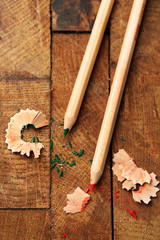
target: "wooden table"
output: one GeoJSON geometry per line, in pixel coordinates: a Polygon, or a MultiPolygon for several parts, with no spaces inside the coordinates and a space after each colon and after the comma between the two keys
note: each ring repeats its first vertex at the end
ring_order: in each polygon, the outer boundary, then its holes
{"type": "Polygon", "coordinates": [[[105,169],[103,176],[91,196],[91,200],[82,213],[73,215],[66,215],[62,209],[66,204],[66,194],[72,192],[79,185],[84,191],[89,185],[90,160],[93,156],[108,96],[133,0],[116,0],[102,44],[87,90],[78,119],[74,127],[66,139],[61,136],[63,132],[63,126],[59,126],[63,121],[64,114],[85,49],[100,2],[100,0],[54,0],[50,2],[43,0],[29,1],[21,0],[2,0],[0,4],[1,10],[1,19],[0,42],[1,46],[0,87],[1,91],[0,98],[0,124],[1,128],[0,135],[0,224],[0,240],[34,240],[63,239],[63,234],[67,234],[66,239],[75,240],[98,240],[102,239],[129,240],[160,240],[160,194],[148,205],[133,202],[131,193],[121,189],[121,185],[111,171],[113,153],[117,152],[119,148],[124,148],[135,160],[138,166],[156,174],[160,180],[159,148],[160,144],[160,60],[160,31],[159,27],[160,13],[160,0],[148,1],[130,69],[105,169]],[[37,134],[44,147],[40,159],[28,158],[19,154],[12,154],[5,143],[5,130],[11,117],[21,109],[27,108],[43,111],[49,120],[52,115],[56,121],[49,126],[41,129],[37,134]],[[69,140],[72,144],[73,150],[78,151],[83,148],[86,154],[79,158],[75,156],[76,166],[68,167],[60,179],[55,169],[50,171],[50,150],[49,146],[51,138],[53,138],[54,148],[52,155],[59,153],[65,158],[73,155],[68,145],[69,140]],[[126,209],[133,209],[137,216],[138,220],[134,219],[126,209]]]}

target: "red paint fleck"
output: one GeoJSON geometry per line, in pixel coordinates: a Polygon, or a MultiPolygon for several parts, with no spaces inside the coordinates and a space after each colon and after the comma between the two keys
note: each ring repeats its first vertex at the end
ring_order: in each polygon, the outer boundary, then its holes
{"type": "Polygon", "coordinates": [[[128,210],[133,217],[137,220],[137,218],[134,211],[135,210],[129,209],[128,210]]]}
{"type": "Polygon", "coordinates": [[[116,198],[119,198],[118,194],[117,196],[116,194],[116,198]]]}
{"type": "Polygon", "coordinates": [[[115,194],[119,193],[119,191],[116,191],[115,194]]]}
{"type": "Polygon", "coordinates": [[[139,212],[141,211],[137,210],[138,213],[141,213],[139,212]]]}
{"type": "Polygon", "coordinates": [[[63,234],[63,238],[66,238],[67,234],[65,234],[67,233],[63,234]]]}
{"type": "Polygon", "coordinates": [[[89,189],[88,187],[85,191],[85,193],[88,193],[89,189]]]}
{"type": "Polygon", "coordinates": [[[129,218],[127,218],[127,221],[129,221],[129,218]]]}
{"type": "Polygon", "coordinates": [[[154,151],[156,150],[152,150],[152,154],[154,151]]]}
{"type": "Polygon", "coordinates": [[[81,213],[85,208],[85,207],[86,206],[82,205],[81,209],[81,213]]]}
{"type": "Polygon", "coordinates": [[[126,218],[122,218],[125,220],[126,220],[126,218]]]}
{"type": "Polygon", "coordinates": [[[102,186],[99,187],[102,189],[104,189],[104,187],[102,186]]]}
{"type": "Polygon", "coordinates": [[[145,218],[142,219],[145,220],[145,218]]]}
{"type": "Polygon", "coordinates": [[[91,192],[92,192],[96,184],[91,184],[91,192]]]}
{"type": "Polygon", "coordinates": [[[111,197],[109,197],[108,200],[111,200],[111,197]]]}

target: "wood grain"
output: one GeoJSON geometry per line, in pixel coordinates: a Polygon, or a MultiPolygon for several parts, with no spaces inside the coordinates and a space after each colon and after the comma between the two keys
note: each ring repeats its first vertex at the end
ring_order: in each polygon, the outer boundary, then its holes
{"type": "Polygon", "coordinates": [[[49,207],[50,176],[49,165],[49,126],[43,128],[36,131],[31,131],[29,135],[25,132],[25,137],[31,138],[35,133],[38,137],[40,141],[46,147],[41,150],[41,157],[36,160],[32,154],[30,158],[23,156],[18,153],[13,153],[7,149],[7,145],[5,141],[6,130],[11,117],[22,109],[28,108],[42,111],[49,120],[50,112],[50,83],[46,80],[20,80],[13,81],[1,80],[0,85],[1,92],[0,99],[1,103],[0,108],[1,115],[0,122],[1,129],[0,134],[0,140],[1,144],[0,153],[0,206],[2,208],[45,208],[49,207]]]}
{"type": "Polygon", "coordinates": [[[89,31],[91,30],[101,1],[99,0],[60,0],[62,1],[56,0],[52,0],[52,11],[53,31],[89,31]]]}
{"type": "MultiPolygon", "coordinates": [[[[160,138],[158,134],[159,130],[160,116],[160,107],[159,109],[160,98],[159,94],[160,88],[159,60],[160,52],[160,47],[159,40],[160,34],[158,24],[159,20],[160,4],[158,0],[151,2],[148,1],[139,35],[129,73],[126,86],[121,105],[113,138],[113,153],[117,152],[119,148],[124,148],[130,156],[134,158],[137,165],[147,170],[149,173],[154,172],[158,177],[158,181],[160,176],[159,159],[159,148],[160,138]],[[124,138],[126,142],[121,141],[120,137],[124,138]]],[[[118,183],[117,178],[114,176],[113,187],[113,192],[119,190],[119,197],[117,200],[114,194],[114,231],[115,239],[120,240],[137,239],[142,240],[159,239],[160,230],[159,221],[160,200],[158,193],[158,198],[152,198],[152,202],[147,205],[134,202],[133,203],[131,193],[121,189],[121,183],[118,183]],[[138,220],[136,220],[128,213],[127,209],[133,209],[137,216],[138,220]]],[[[111,20],[111,77],[113,80],[113,77],[125,30],[131,7],[133,1],[123,2],[125,1],[117,1],[114,10],[111,20]]]]}
{"type": "MultiPolygon", "coordinates": [[[[67,170],[64,169],[64,176],[60,178],[54,168],[52,172],[52,225],[53,223],[52,235],[53,239],[60,239],[65,232],[69,239],[111,239],[111,211],[110,202],[107,197],[110,197],[110,178],[109,161],[108,161],[102,178],[95,190],[91,195],[91,200],[84,212],[74,215],[66,214],[63,209],[67,202],[66,197],[66,193],[72,193],[75,188],[79,186],[84,190],[89,187],[90,177],[90,161],[93,157],[95,146],[99,132],[107,100],[108,94],[108,36],[105,36],[86,93],[80,112],[78,119],[72,130],[64,140],[63,135],[63,126],[59,128],[59,124],[63,122],[63,118],[74,83],[76,78],[89,36],[88,34],[80,34],[82,35],[72,34],[68,35],[59,34],[53,36],[53,74],[52,76],[53,86],[52,114],[56,121],[52,125],[53,134],[54,148],[53,156],[56,154],[62,153],[62,158],[67,160],[70,155],[76,161],[76,165],[71,167],[67,167],[67,170]],[[79,152],[81,148],[84,149],[84,155],[80,157],[73,155],[71,150],[79,152]],[[68,147],[68,141],[70,141],[72,145],[72,150],[68,147]],[[66,147],[62,149],[62,147],[66,142],[66,147]],[[102,183],[104,189],[99,188],[102,183]]],[[[67,161],[72,161],[72,158],[67,161]]]]}
{"type": "Polygon", "coordinates": [[[49,1],[41,0],[32,1],[32,0],[24,1],[26,0],[14,0],[10,1],[8,0],[4,0],[0,2],[1,15],[0,44],[1,51],[0,52],[1,63],[0,70],[0,78],[25,78],[42,78],[50,76],[50,12],[49,1]]]}
{"type": "Polygon", "coordinates": [[[48,240],[50,239],[50,221],[49,212],[46,210],[0,210],[0,239],[3,240],[35,240],[39,239],[48,240]]]}

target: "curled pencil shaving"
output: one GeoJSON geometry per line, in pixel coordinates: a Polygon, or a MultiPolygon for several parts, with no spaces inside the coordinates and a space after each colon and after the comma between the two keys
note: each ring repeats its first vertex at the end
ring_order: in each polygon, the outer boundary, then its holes
{"type": "Polygon", "coordinates": [[[67,194],[67,205],[63,208],[66,213],[75,213],[82,212],[85,208],[85,204],[87,204],[90,198],[90,195],[86,193],[81,189],[78,187],[77,187],[72,194],[67,194]]]}
{"type": "Polygon", "coordinates": [[[137,167],[133,160],[130,157],[123,149],[120,149],[118,153],[114,154],[114,159],[112,160],[116,163],[115,164],[112,169],[114,173],[117,177],[118,181],[122,182],[122,188],[128,190],[128,191],[132,189],[132,195],[134,200],[138,202],[142,201],[147,204],[151,201],[151,197],[157,197],[156,193],[160,190],[158,189],[160,188],[156,187],[159,183],[160,182],[156,180],[156,175],[153,173],[149,174],[147,171],[137,167]],[[141,183],[138,191],[134,190],[139,186],[135,184],[140,183],[141,183]],[[137,181],[138,177],[140,179],[137,181]],[[131,178],[132,179],[134,180],[132,182],[131,178]]]}
{"type": "Polygon", "coordinates": [[[147,204],[151,201],[151,197],[156,197],[157,195],[156,193],[160,190],[158,189],[160,188],[156,187],[159,183],[160,182],[156,180],[156,175],[153,173],[150,174],[151,179],[151,183],[150,184],[146,183],[144,185],[140,186],[138,191],[132,191],[133,199],[138,202],[141,202],[142,201],[147,204]]]}
{"type": "Polygon", "coordinates": [[[22,155],[26,154],[29,158],[30,154],[30,152],[33,151],[36,159],[37,158],[38,158],[40,154],[40,150],[44,147],[40,142],[34,142],[32,143],[23,141],[21,138],[21,132],[24,128],[26,126],[29,124],[35,125],[34,126],[35,128],[39,128],[48,125],[48,121],[46,119],[45,115],[38,111],[26,109],[27,110],[22,110],[18,113],[15,114],[11,119],[8,125],[8,129],[5,131],[7,132],[6,137],[6,141],[5,141],[8,145],[8,149],[12,150],[12,152],[20,152],[21,156],[22,155]]]}
{"type": "MultiPolygon", "coordinates": [[[[150,184],[151,178],[149,174],[145,169],[145,171],[141,168],[137,167],[137,165],[135,164],[133,159],[122,149],[120,149],[118,153],[114,154],[113,162],[114,160],[115,164],[118,164],[119,170],[121,170],[121,177],[126,178],[124,179],[130,180],[135,184],[139,184],[141,185],[146,182],[150,184]]],[[[120,172],[119,172],[118,176],[120,177],[120,172]]],[[[116,173],[115,174],[116,176],[116,173]]]]}

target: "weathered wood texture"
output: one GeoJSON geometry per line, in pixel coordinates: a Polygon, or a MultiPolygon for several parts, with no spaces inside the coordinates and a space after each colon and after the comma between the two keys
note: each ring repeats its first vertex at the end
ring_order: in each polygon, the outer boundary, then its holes
{"type": "Polygon", "coordinates": [[[45,210],[0,210],[0,239],[3,240],[49,240],[50,238],[50,221],[49,212],[45,210]]]}
{"type": "Polygon", "coordinates": [[[66,195],[73,192],[75,188],[79,186],[84,190],[90,185],[90,161],[93,157],[95,146],[99,132],[107,100],[108,94],[108,37],[105,36],[86,93],[78,119],[72,130],[64,140],[63,135],[63,126],[59,128],[59,124],[63,122],[64,115],[74,83],[76,78],[89,36],[88,34],[80,34],[82,35],[73,34],[67,35],[59,34],[53,36],[53,71],[52,78],[53,86],[52,114],[56,121],[52,125],[53,134],[54,148],[53,156],[56,154],[62,153],[62,159],[67,159],[71,156],[74,157],[68,160],[70,162],[74,159],[77,165],[70,167],[68,166],[66,172],[64,168],[64,176],[59,179],[55,168],[52,172],[52,222],[53,226],[52,233],[52,239],[60,239],[65,232],[69,239],[111,239],[111,213],[110,202],[107,198],[110,197],[110,178],[109,161],[108,161],[102,178],[95,190],[91,195],[91,199],[84,212],[72,215],[64,213],[63,208],[67,203],[66,195]],[[79,152],[81,148],[84,149],[84,156],[78,157],[72,154],[72,150],[79,152]],[[72,149],[69,148],[68,141],[72,143],[72,149]],[[62,147],[66,142],[66,147],[62,149],[62,147]],[[102,183],[104,189],[99,188],[102,183]]]}
{"type": "Polygon", "coordinates": [[[99,0],[60,0],[62,1],[56,0],[52,0],[52,9],[53,31],[70,31],[68,30],[75,31],[89,31],[91,30],[101,1],[99,0]]]}
{"type": "Polygon", "coordinates": [[[6,0],[4,1],[0,1],[1,17],[0,40],[0,56],[1,60],[0,73],[0,78],[8,77],[24,79],[29,78],[42,78],[50,76],[50,12],[49,1],[41,0],[43,1],[22,0],[14,0],[10,1],[6,0]]]}
{"type": "Polygon", "coordinates": [[[37,130],[31,131],[28,136],[26,131],[24,137],[30,140],[35,132],[39,139],[45,147],[41,151],[41,156],[36,160],[32,154],[30,158],[23,156],[18,153],[13,153],[7,149],[7,145],[5,142],[5,136],[7,127],[11,117],[22,109],[30,108],[29,109],[41,110],[49,120],[50,112],[50,83],[46,80],[18,80],[0,80],[0,86],[1,92],[0,99],[1,103],[0,108],[1,115],[0,122],[1,129],[0,134],[0,140],[1,144],[0,153],[0,208],[45,208],[49,207],[50,176],[49,165],[49,126],[37,130]]]}
{"type": "MultiPolygon", "coordinates": [[[[160,181],[159,153],[160,135],[159,137],[160,111],[160,78],[159,69],[160,49],[159,39],[160,37],[159,25],[160,13],[160,4],[159,0],[148,1],[145,12],[139,36],[130,69],[121,105],[113,138],[113,153],[117,152],[119,148],[124,148],[135,160],[137,165],[147,170],[149,173],[154,172],[160,181]],[[126,142],[119,140],[122,135],[126,142]]],[[[120,191],[118,199],[114,198],[114,231],[115,239],[120,240],[128,240],[140,239],[147,240],[154,239],[158,240],[160,235],[160,224],[159,226],[160,217],[159,213],[160,209],[160,195],[158,192],[158,198],[152,198],[152,202],[148,205],[132,202],[132,198],[131,193],[121,189],[121,183],[118,183],[117,178],[114,176],[113,187],[113,191],[120,191]],[[133,209],[139,220],[135,220],[127,211],[127,209],[133,209]]],[[[118,58],[132,3],[132,0],[126,2],[126,1],[117,0],[114,9],[111,19],[111,79],[113,79],[114,73],[118,58]]]]}

